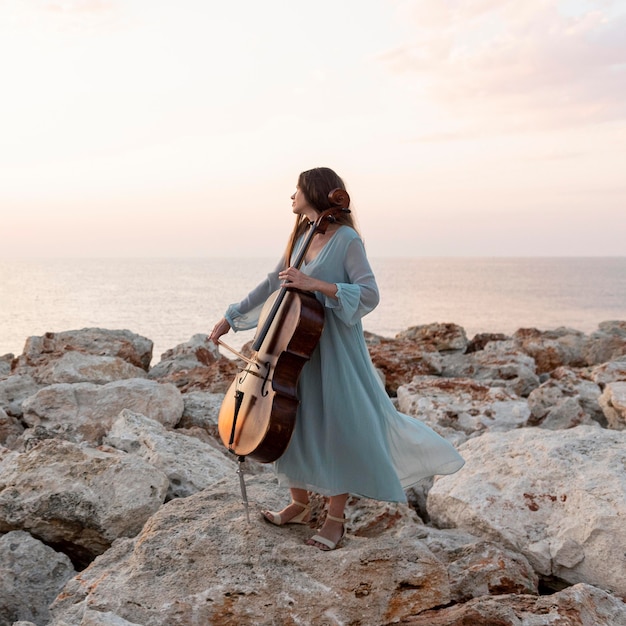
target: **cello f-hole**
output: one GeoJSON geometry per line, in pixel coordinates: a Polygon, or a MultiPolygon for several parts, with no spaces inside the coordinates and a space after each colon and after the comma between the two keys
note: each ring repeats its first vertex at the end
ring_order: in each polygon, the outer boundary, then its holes
{"type": "Polygon", "coordinates": [[[268,360],[265,364],[266,369],[266,373],[261,389],[261,393],[262,397],[266,397],[267,396],[269,392],[266,387],[267,384],[269,380],[270,370],[270,363],[268,360]]]}

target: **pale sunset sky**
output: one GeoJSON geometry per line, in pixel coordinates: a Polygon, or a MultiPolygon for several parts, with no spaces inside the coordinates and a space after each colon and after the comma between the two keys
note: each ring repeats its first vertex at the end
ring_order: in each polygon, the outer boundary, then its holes
{"type": "Polygon", "coordinates": [[[626,0],[191,0],[0,0],[0,62],[2,82],[0,105],[0,257],[94,257],[279,256],[293,222],[290,199],[299,171],[322,165],[334,168],[346,181],[370,256],[623,256],[626,252],[626,0]]]}

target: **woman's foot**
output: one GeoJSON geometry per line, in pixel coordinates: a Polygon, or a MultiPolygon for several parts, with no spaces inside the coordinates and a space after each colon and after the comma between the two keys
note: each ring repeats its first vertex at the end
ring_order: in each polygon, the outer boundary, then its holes
{"type": "Polygon", "coordinates": [[[327,515],[326,520],[319,533],[310,538],[306,543],[309,545],[314,546],[324,551],[334,550],[338,545],[345,535],[346,531],[345,523],[347,519],[327,515]]]}
{"type": "Polygon", "coordinates": [[[262,511],[262,514],[265,520],[275,525],[280,526],[288,524],[305,524],[309,522],[311,516],[309,504],[300,502],[294,500],[280,512],[262,511]]]}

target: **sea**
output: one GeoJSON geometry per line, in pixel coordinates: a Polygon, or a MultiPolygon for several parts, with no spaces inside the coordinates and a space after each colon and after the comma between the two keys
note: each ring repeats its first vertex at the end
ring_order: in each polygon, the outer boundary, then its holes
{"type": "MultiPolygon", "coordinates": [[[[128,330],[153,340],[153,364],[159,361],[162,353],[200,333],[208,333],[230,303],[239,301],[273,269],[276,260],[255,258],[155,258],[57,259],[0,259],[0,355],[21,354],[27,337],[90,327],[128,330]]],[[[462,325],[469,338],[484,332],[512,334],[518,329],[534,327],[544,331],[566,326],[590,334],[604,320],[626,320],[626,257],[525,258],[376,258],[370,259],[382,296],[379,306],[363,319],[364,330],[389,338],[410,327],[437,322],[462,325]]],[[[244,331],[223,338],[236,350],[253,338],[254,331],[244,331]]]]}

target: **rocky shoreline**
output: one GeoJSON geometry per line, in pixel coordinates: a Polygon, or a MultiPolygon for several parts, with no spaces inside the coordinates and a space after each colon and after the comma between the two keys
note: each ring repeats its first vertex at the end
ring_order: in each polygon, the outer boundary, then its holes
{"type": "Polygon", "coordinates": [[[314,518],[308,527],[279,529],[261,521],[259,508],[280,508],[288,499],[269,466],[246,462],[251,523],[242,506],[235,460],[225,451],[216,434],[218,408],[238,367],[198,335],[168,351],[151,367],[153,342],[127,330],[84,329],[28,338],[21,356],[0,355],[0,626],[157,626],[310,624],[480,626],[626,625],[626,321],[607,321],[589,335],[566,327],[553,330],[521,329],[511,336],[483,334],[471,339],[455,324],[434,324],[410,328],[392,339],[367,334],[368,346],[386,388],[402,412],[417,417],[457,445],[467,464],[458,474],[436,478],[408,491],[409,503],[400,505],[351,498],[347,506],[348,534],[340,548],[327,554],[303,543],[319,524],[325,502],[314,498],[314,518]]]}

